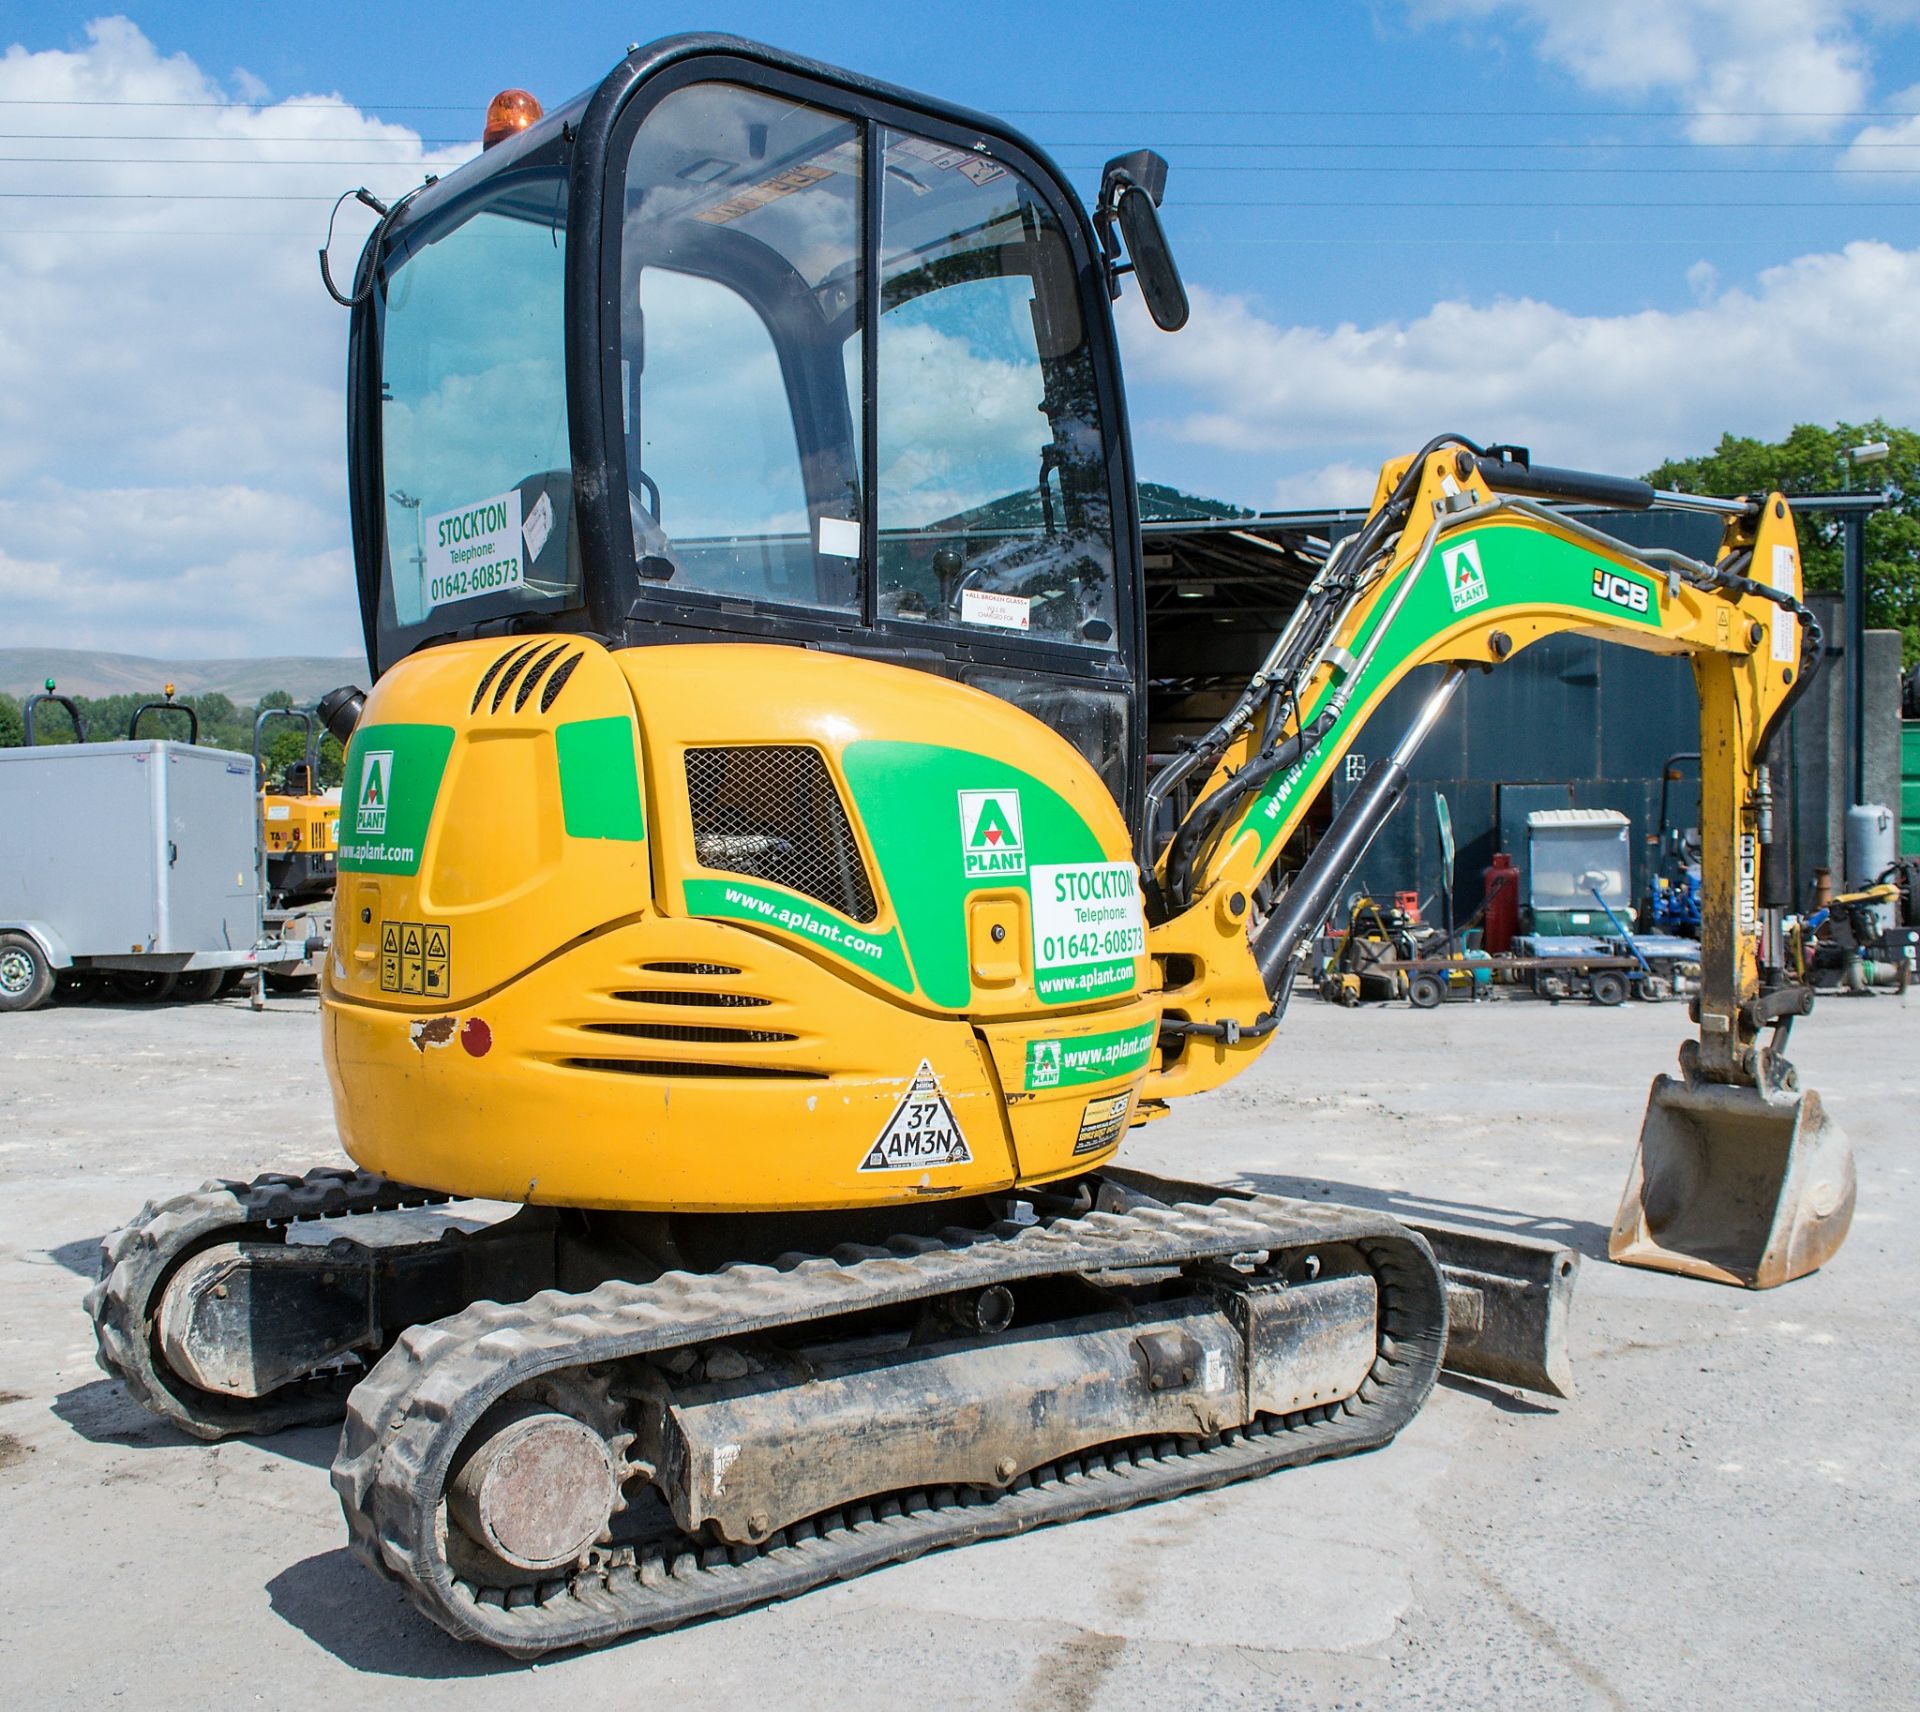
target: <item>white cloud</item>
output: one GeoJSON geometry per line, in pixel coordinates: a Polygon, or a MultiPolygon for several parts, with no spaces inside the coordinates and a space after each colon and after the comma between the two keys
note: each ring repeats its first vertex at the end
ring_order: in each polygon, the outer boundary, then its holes
{"type": "MultiPolygon", "coordinates": [[[[1413,449],[1442,429],[1530,446],[1542,462],[1630,473],[1710,447],[1724,431],[1774,436],[1800,420],[1909,419],[1920,390],[1920,252],[1857,241],[1839,252],[1806,256],[1764,272],[1748,287],[1719,290],[1688,310],[1583,316],[1531,298],[1441,302],[1414,320],[1323,328],[1285,325],[1266,318],[1249,300],[1193,289],[1194,317],[1184,332],[1171,338],[1151,331],[1132,297],[1122,323],[1136,395],[1151,387],[1161,412],[1139,426],[1140,437],[1274,457],[1304,470],[1328,465],[1340,473],[1413,449]]],[[[1325,488],[1303,491],[1298,477],[1280,488],[1303,499],[1344,497],[1325,488]]]]}
{"type": "Polygon", "coordinates": [[[1917,0],[1583,0],[1406,0],[1408,15],[1418,23],[1478,31],[1514,22],[1534,39],[1540,56],[1592,93],[1671,100],[1693,112],[1686,131],[1695,141],[1824,140],[1847,129],[1845,116],[1869,106],[1873,38],[1886,29],[1920,19],[1917,0]]]}
{"type": "MultiPolygon", "coordinates": [[[[259,79],[237,70],[226,88],[182,55],[165,56],[126,18],[91,23],[83,49],[0,54],[0,96],[36,135],[8,147],[45,165],[8,167],[4,188],[37,194],[0,199],[0,561],[8,641],[193,652],[348,651],[359,645],[345,508],[343,381],[347,318],[320,289],[314,257],[332,197],[357,183],[391,196],[472,150],[431,151],[414,131],[367,116],[336,95],[300,94],[269,105],[259,79]]],[[[348,267],[369,221],[343,222],[336,260],[348,267]]]]}
{"type": "Polygon", "coordinates": [[[50,479],[0,497],[0,609],[7,614],[7,640],[192,657],[357,651],[359,636],[353,610],[351,554],[333,504],[318,504],[283,492],[236,484],[80,489],[50,479]]]}
{"type": "Polygon", "coordinates": [[[1262,504],[1275,509],[1305,509],[1363,506],[1370,502],[1384,456],[1370,465],[1342,460],[1287,474],[1274,481],[1262,504]]]}
{"type": "Polygon", "coordinates": [[[1862,128],[1837,164],[1845,171],[1898,169],[1920,174],[1920,84],[1892,96],[1889,104],[1903,116],[1862,128]]]}

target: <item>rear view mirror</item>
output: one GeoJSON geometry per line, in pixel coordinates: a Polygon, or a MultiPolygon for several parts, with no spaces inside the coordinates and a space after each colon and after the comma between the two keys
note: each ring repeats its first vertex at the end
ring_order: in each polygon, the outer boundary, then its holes
{"type": "Polygon", "coordinates": [[[1187,296],[1157,211],[1166,181],[1167,162],[1153,151],[1143,150],[1111,160],[1105,168],[1095,218],[1108,262],[1111,289],[1117,297],[1119,275],[1134,272],[1149,314],[1163,331],[1178,331],[1190,316],[1187,296]],[[1122,263],[1114,233],[1116,221],[1128,260],[1122,263]]]}
{"type": "Polygon", "coordinates": [[[1185,325],[1189,315],[1188,300],[1156,209],[1146,193],[1133,186],[1122,191],[1118,204],[1119,223],[1147,309],[1159,328],[1175,332],[1185,325]]]}

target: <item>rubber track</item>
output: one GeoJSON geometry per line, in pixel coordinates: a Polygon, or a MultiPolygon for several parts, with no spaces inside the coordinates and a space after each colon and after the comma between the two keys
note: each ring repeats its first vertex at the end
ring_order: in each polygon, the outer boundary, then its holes
{"type": "Polygon", "coordinates": [[[1086,1216],[1031,1228],[893,1241],[886,1249],[840,1249],[835,1256],[667,1275],[645,1286],[613,1282],[581,1296],[547,1291],[515,1305],[480,1303],[439,1322],[408,1329],[352,1393],[333,1474],[357,1556],[404,1587],[423,1613],[452,1633],[524,1657],[727,1613],[941,1548],[1185,1493],[1386,1443],[1418,1410],[1434,1383],[1446,1344],[1446,1309],[1440,1276],[1425,1241],[1383,1214],[1262,1197],[1086,1216]],[[1047,1465],[997,1493],[946,1487],[860,1504],[786,1528],[757,1549],[681,1540],[675,1547],[588,1553],[585,1568],[536,1586],[482,1589],[455,1575],[445,1556],[440,1506],[452,1459],[483,1410],[514,1387],[546,1375],[986,1285],[1068,1272],[1185,1263],[1261,1249],[1296,1249],[1351,1242],[1370,1262],[1380,1294],[1379,1344],[1372,1370],[1351,1399],[1212,1437],[1131,1441],[1047,1465]]]}
{"type": "Polygon", "coordinates": [[[267,1174],[248,1182],[215,1180],[196,1192],[148,1203],[130,1225],[102,1239],[99,1281],[85,1299],[96,1332],[96,1361],[150,1411],[198,1438],[210,1440],[338,1420],[356,1375],[328,1374],[283,1387],[264,1398],[246,1399],[207,1392],[166,1370],[152,1328],[159,1293],[174,1266],[192,1252],[216,1242],[250,1238],[269,1241],[287,1225],[301,1221],[444,1204],[449,1196],[402,1185],[371,1173],[344,1168],[316,1168],[305,1175],[267,1174]]]}

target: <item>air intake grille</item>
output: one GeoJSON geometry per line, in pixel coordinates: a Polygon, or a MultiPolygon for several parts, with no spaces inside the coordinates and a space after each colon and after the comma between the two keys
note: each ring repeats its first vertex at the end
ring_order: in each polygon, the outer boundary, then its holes
{"type": "Polygon", "coordinates": [[[820,753],[803,745],[688,749],[685,760],[697,855],[703,866],[772,882],[816,899],[855,921],[869,922],[877,915],[877,902],[844,806],[820,753]]]}

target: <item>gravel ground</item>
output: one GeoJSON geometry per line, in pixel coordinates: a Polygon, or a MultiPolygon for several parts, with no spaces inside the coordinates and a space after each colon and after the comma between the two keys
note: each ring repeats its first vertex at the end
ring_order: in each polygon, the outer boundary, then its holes
{"type": "Polygon", "coordinates": [[[0,1608],[0,1674],[18,1705],[611,1707],[879,1709],[1215,1707],[1912,1707],[1920,1655],[1913,1432],[1920,1281],[1914,1247],[1920,998],[1826,1001],[1797,1037],[1795,1057],[1857,1146],[1861,1205],[1848,1246],[1825,1273],[1763,1296],[1608,1267],[1603,1248],[1651,1074],[1668,1067],[1687,1023],[1681,1006],[1498,1005],[1342,1013],[1302,1000],[1256,1071],[1135,1136],[1127,1158],[1142,1167],[1554,1235],[1585,1253],[1572,1333],[1579,1397],[1550,1405],[1499,1388],[1451,1379],[1389,1450],[1204,1496],[925,1559],[744,1616],[533,1667],[456,1645],[349,1558],[327,1472],[335,1435],[318,1429],[207,1448],[153,1423],[96,1369],[82,1303],[100,1236],[153,1197],[222,1176],[338,1161],[311,999],[169,1008],[78,1007],[0,1019],[0,1608]]]}

